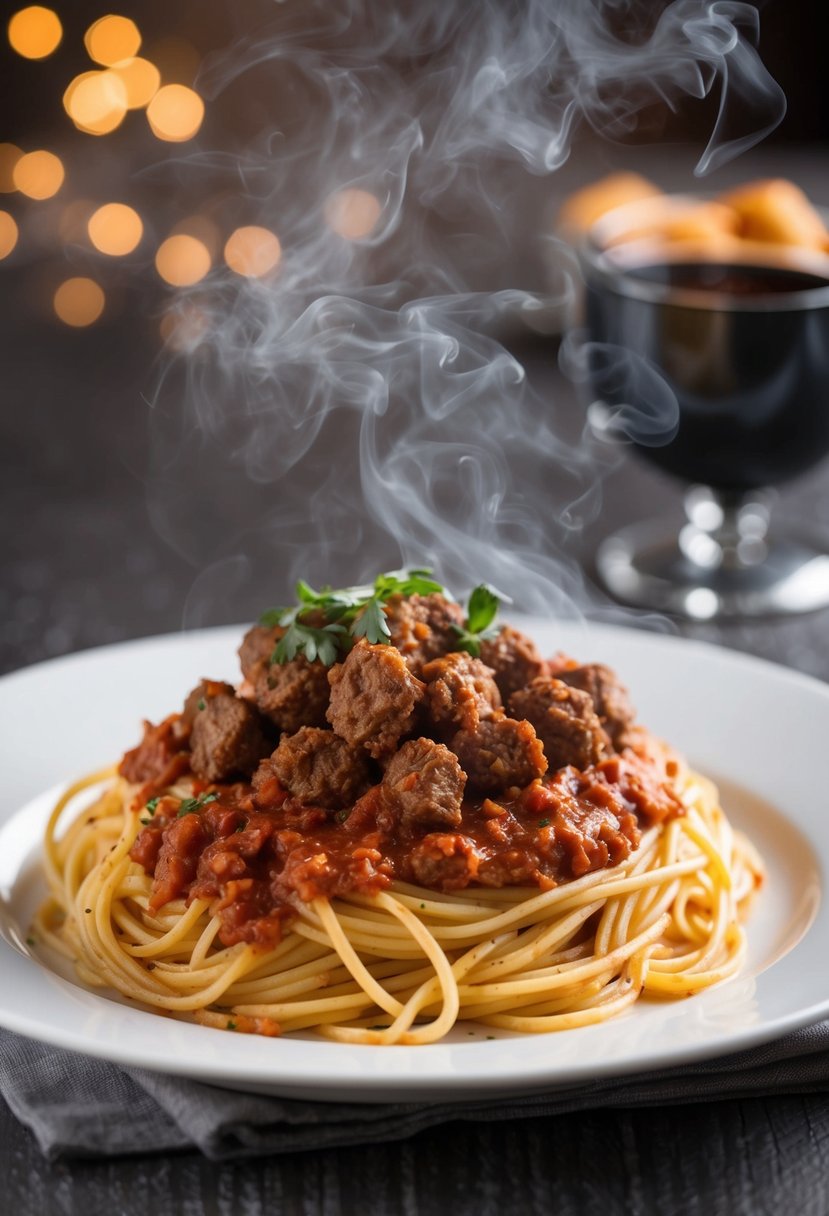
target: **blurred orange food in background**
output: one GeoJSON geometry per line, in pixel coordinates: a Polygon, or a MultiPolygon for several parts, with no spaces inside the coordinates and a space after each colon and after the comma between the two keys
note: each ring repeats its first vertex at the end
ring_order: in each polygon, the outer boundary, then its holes
{"type": "Polygon", "coordinates": [[[829,253],[829,231],[817,210],[798,186],[786,179],[769,179],[747,183],[712,200],[666,195],[645,179],[633,174],[614,174],[572,194],[559,211],[559,226],[565,235],[578,238],[594,228],[599,243],[606,247],[646,240],[677,252],[693,253],[698,256],[757,252],[757,246],[784,246],[829,253]]]}

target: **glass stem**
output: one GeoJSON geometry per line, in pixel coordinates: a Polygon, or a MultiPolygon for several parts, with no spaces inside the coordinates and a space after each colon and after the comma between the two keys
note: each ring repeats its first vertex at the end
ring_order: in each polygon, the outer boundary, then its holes
{"type": "Polygon", "coordinates": [[[680,549],[690,563],[705,570],[724,569],[745,569],[761,563],[768,554],[767,537],[772,506],[776,496],[773,490],[754,490],[743,493],[718,490],[697,484],[685,493],[684,504],[688,521],[681,530],[679,538],[680,549]]]}

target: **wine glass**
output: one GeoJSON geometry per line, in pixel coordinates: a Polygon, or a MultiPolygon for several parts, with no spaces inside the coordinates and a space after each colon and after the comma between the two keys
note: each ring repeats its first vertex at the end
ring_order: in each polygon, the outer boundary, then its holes
{"type": "Polygon", "coordinates": [[[597,556],[598,573],[607,589],[618,599],[698,620],[810,611],[829,605],[829,554],[806,538],[777,534],[769,524],[775,486],[807,470],[829,453],[829,258],[769,246],[738,249],[659,247],[652,242],[606,245],[607,216],[580,247],[581,262],[586,285],[587,377],[592,400],[590,422],[607,437],[622,436],[649,462],[687,484],[684,499],[687,521],[677,535],[653,520],[630,526],[603,541],[597,556]],[[661,387],[664,418],[650,418],[652,436],[630,423],[641,403],[643,370],[661,387]]]}

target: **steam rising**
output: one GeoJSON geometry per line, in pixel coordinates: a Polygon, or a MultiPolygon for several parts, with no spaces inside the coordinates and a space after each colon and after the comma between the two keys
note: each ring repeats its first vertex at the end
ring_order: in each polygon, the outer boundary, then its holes
{"type": "MultiPolygon", "coordinates": [[[[696,171],[704,173],[759,139],[782,118],[785,102],[755,52],[757,13],[749,3],[676,0],[654,16],[655,5],[627,0],[542,0],[370,4],[297,1],[277,7],[274,28],[236,48],[202,83],[205,90],[245,89],[272,117],[259,142],[233,158],[204,155],[187,169],[228,167],[255,205],[247,218],[277,231],[283,252],[277,273],[259,280],[215,276],[181,305],[200,310],[187,355],[187,390],[171,430],[158,437],[172,474],[159,476],[158,525],[175,541],[170,519],[193,484],[180,488],[172,454],[196,447],[222,452],[228,477],[202,489],[226,524],[241,469],[259,489],[258,523],[267,533],[272,566],[256,572],[256,606],[296,578],[362,580],[383,565],[427,565],[459,592],[484,579],[518,595],[524,608],[570,616],[584,599],[578,567],[565,558],[568,534],[597,512],[602,467],[615,457],[578,434],[565,439],[555,404],[534,394],[518,361],[493,336],[505,318],[541,307],[541,301],[518,291],[483,292],[475,288],[510,255],[502,234],[521,173],[550,174],[566,162],[580,124],[614,140],[632,132],[642,106],[721,91],[719,118],[696,171]],[[378,200],[359,240],[329,222],[345,189],[378,200]]],[[[669,438],[676,421],[673,404],[647,368],[638,381],[648,389],[624,416],[629,434],[669,438]]],[[[251,520],[239,518],[213,556],[226,571],[227,549],[247,548],[251,520]]],[[[572,297],[574,280],[565,259],[558,287],[560,305],[572,297]]]]}

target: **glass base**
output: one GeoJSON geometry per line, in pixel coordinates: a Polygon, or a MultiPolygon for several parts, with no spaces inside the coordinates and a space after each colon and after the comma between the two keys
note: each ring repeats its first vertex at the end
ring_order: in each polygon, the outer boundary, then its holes
{"type": "Polygon", "coordinates": [[[829,606],[829,554],[800,541],[770,536],[764,537],[762,559],[750,564],[723,563],[715,566],[699,564],[688,557],[689,545],[657,523],[648,522],[628,527],[604,541],[597,554],[597,568],[603,585],[616,598],[631,605],[654,609],[696,621],[805,613],[829,606]]]}

